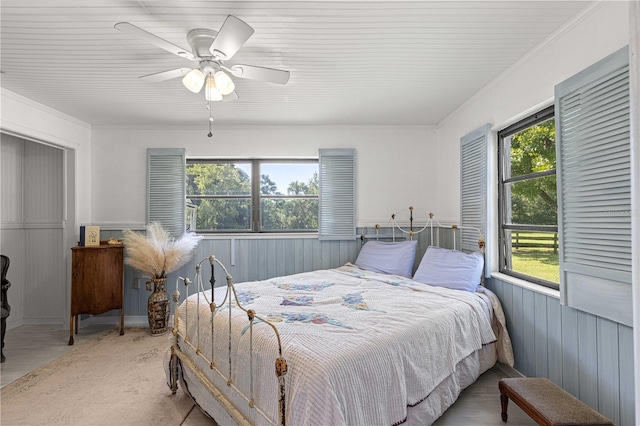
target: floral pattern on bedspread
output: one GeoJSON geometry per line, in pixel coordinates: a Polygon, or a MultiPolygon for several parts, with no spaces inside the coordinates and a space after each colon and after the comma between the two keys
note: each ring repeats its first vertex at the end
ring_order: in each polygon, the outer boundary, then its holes
{"type": "Polygon", "coordinates": [[[305,284],[284,282],[280,283],[274,282],[273,284],[277,287],[284,290],[297,291],[307,291],[318,292],[332,286],[334,284],[325,282],[326,283],[305,284]]]}
{"type": "Polygon", "coordinates": [[[277,317],[279,316],[283,318],[286,323],[290,323],[299,322],[304,323],[323,324],[327,324],[345,328],[350,329],[352,328],[335,319],[329,317],[321,313],[301,313],[291,313],[269,314],[267,318],[277,317]]]}
{"type": "Polygon", "coordinates": [[[363,310],[372,310],[364,300],[362,290],[357,292],[340,296],[344,299],[342,305],[352,309],[363,310]]]}
{"type": "Polygon", "coordinates": [[[313,305],[314,301],[313,297],[307,296],[285,296],[280,304],[284,306],[308,306],[313,305]]]}
{"type": "MultiPolygon", "coordinates": [[[[273,323],[283,322],[290,323],[298,322],[303,323],[310,323],[319,325],[326,324],[350,329],[352,328],[339,321],[320,313],[271,313],[266,316],[266,321],[273,323]]],[[[241,334],[243,334],[249,329],[249,324],[242,328],[241,334]]],[[[254,325],[258,324],[263,321],[256,318],[253,322],[254,325]]]]}
{"type": "Polygon", "coordinates": [[[253,303],[256,298],[260,297],[260,295],[255,293],[251,291],[239,290],[236,291],[237,297],[237,301],[242,305],[250,304],[253,303]]]}

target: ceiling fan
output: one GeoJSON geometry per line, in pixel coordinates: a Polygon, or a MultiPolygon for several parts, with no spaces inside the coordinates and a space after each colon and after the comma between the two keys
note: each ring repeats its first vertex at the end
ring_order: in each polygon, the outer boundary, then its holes
{"type": "Polygon", "coordinates": [[[187,89],[198,94],[204,86],[205,90],[205,97],[207,101],[225,101],[238,99],[233,81],[227,73],[236,77],[285,85],[288,81],[290,75],[289,71],[250,65],[236,64],[229,67],[225,66],[224,62],[232,58],[235,54],[254,33],[254,29],[244,21],[232,15],[228,15],[219,31],[202,28],[193,29],[187,33],[187,42],[191,48],[190,52],[172,43],[127,22],[116,23],[113,28],[146,41],[171,53],[189,60],[198,62],[197,67],[191,68],[184,67],[139,77],[148,82],[157,82],[175,78],[183,77],[182,82],[187,89]]]}

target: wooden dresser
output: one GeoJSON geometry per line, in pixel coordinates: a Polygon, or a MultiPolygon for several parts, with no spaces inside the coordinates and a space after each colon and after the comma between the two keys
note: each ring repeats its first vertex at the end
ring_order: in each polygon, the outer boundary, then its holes
{"type": "Polygon", "coordinates": [[[120,309],[120,334],[124,335],[124,314],[123,305],[124,283],[124,245],[109,245],[102,242],[100,246],[80,246],[72,247],[72,280],[70,318],[70,333],[69,346],[74,344],[73,331],[78,334],[78,315],[83,314],[98,315],[114,309],[120,309]]]}

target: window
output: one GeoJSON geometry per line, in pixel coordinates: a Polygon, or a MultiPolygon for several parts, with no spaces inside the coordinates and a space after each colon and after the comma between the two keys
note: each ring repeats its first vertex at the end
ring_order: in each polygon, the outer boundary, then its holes
{"type": "Polygon", "coordinates": [[[499,253],[500,271],[518,277],[553,288],[559,289],[560,275],[558,248],[558,209],[556,179],[556,152],[554,108],[550,107],[498,132],[499,177],[499,253]]]}
{"type": "Polygon", "coordinates": [[[318,160],[224,160],[188,159],[186,168],[187,202],[195,206],[195,231],[200,232],[277,232],[318,231],[318,160]]]}

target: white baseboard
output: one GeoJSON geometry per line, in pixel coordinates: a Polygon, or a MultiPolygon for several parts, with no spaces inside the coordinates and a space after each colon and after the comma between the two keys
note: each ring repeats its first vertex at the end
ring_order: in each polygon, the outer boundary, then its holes
{"type": "MultiPolygon", "coordinates": [[[[82,326],[85,321],[92,321],[87,325],[111,325],[118,326],[120,323],[120,315],[116,316],[93,316],[88,318],[84,321],[80,321],[82,326]]],[[[125,326],[136,327],[143,327],[149,325],[147,316],[124,316],[124,322],[125,326]]]]}
{"type": "Polygon", "coordinates": [[[62,326],[61,318],[23,318],[20,325],[24,325],[35,326],[39,325],[52,326],[62,326]]]}
{"type": "MultiPolygon", "coordinates": [[[[93,321],[87,325],[111,325],[118,326],[120,323],[120,316],[94,316],[86,319],[85,321],[93,321]]],[[[124,322],[125,326],[134,327],[149,327],[148,316],[124,316],[124,322]]],[[[173,315],[170,315],[168,326],[173,327],[173,315]]],[[[80,325],[81,325],[85,322],[83,320],[80,325]]]]}
{"type": "Polygon", "coordinates": [[[522,373],[506,364],[499,362],[498,362],[494,365],[503,372],[507,377],[514,378],[518,378],[527,377],[522,374],[522,373]]]}
{"type": "MultiPolygon", "coordinates": [[[[11,322],[7,321],[7,330],[23,326],[54,326],[69,331],[69,324],[68,320],[61,323],[60,318],[46,318],[44,319],[19,319],[11,322]]],[[[94,325],[112,325],[116,328],[120,323],[120,315],[108,315],[106,316],[87,316],[87,318],[81,319],[78,324],[78,328],[80,329],[94,325]]],[[[149,327],[148,316],[124,316],[124,322],[125,326],[132,327],[149,327]]],[[[171,315],[168,324],[169,326],[173,327],[173,315],[171,315]]]]}

